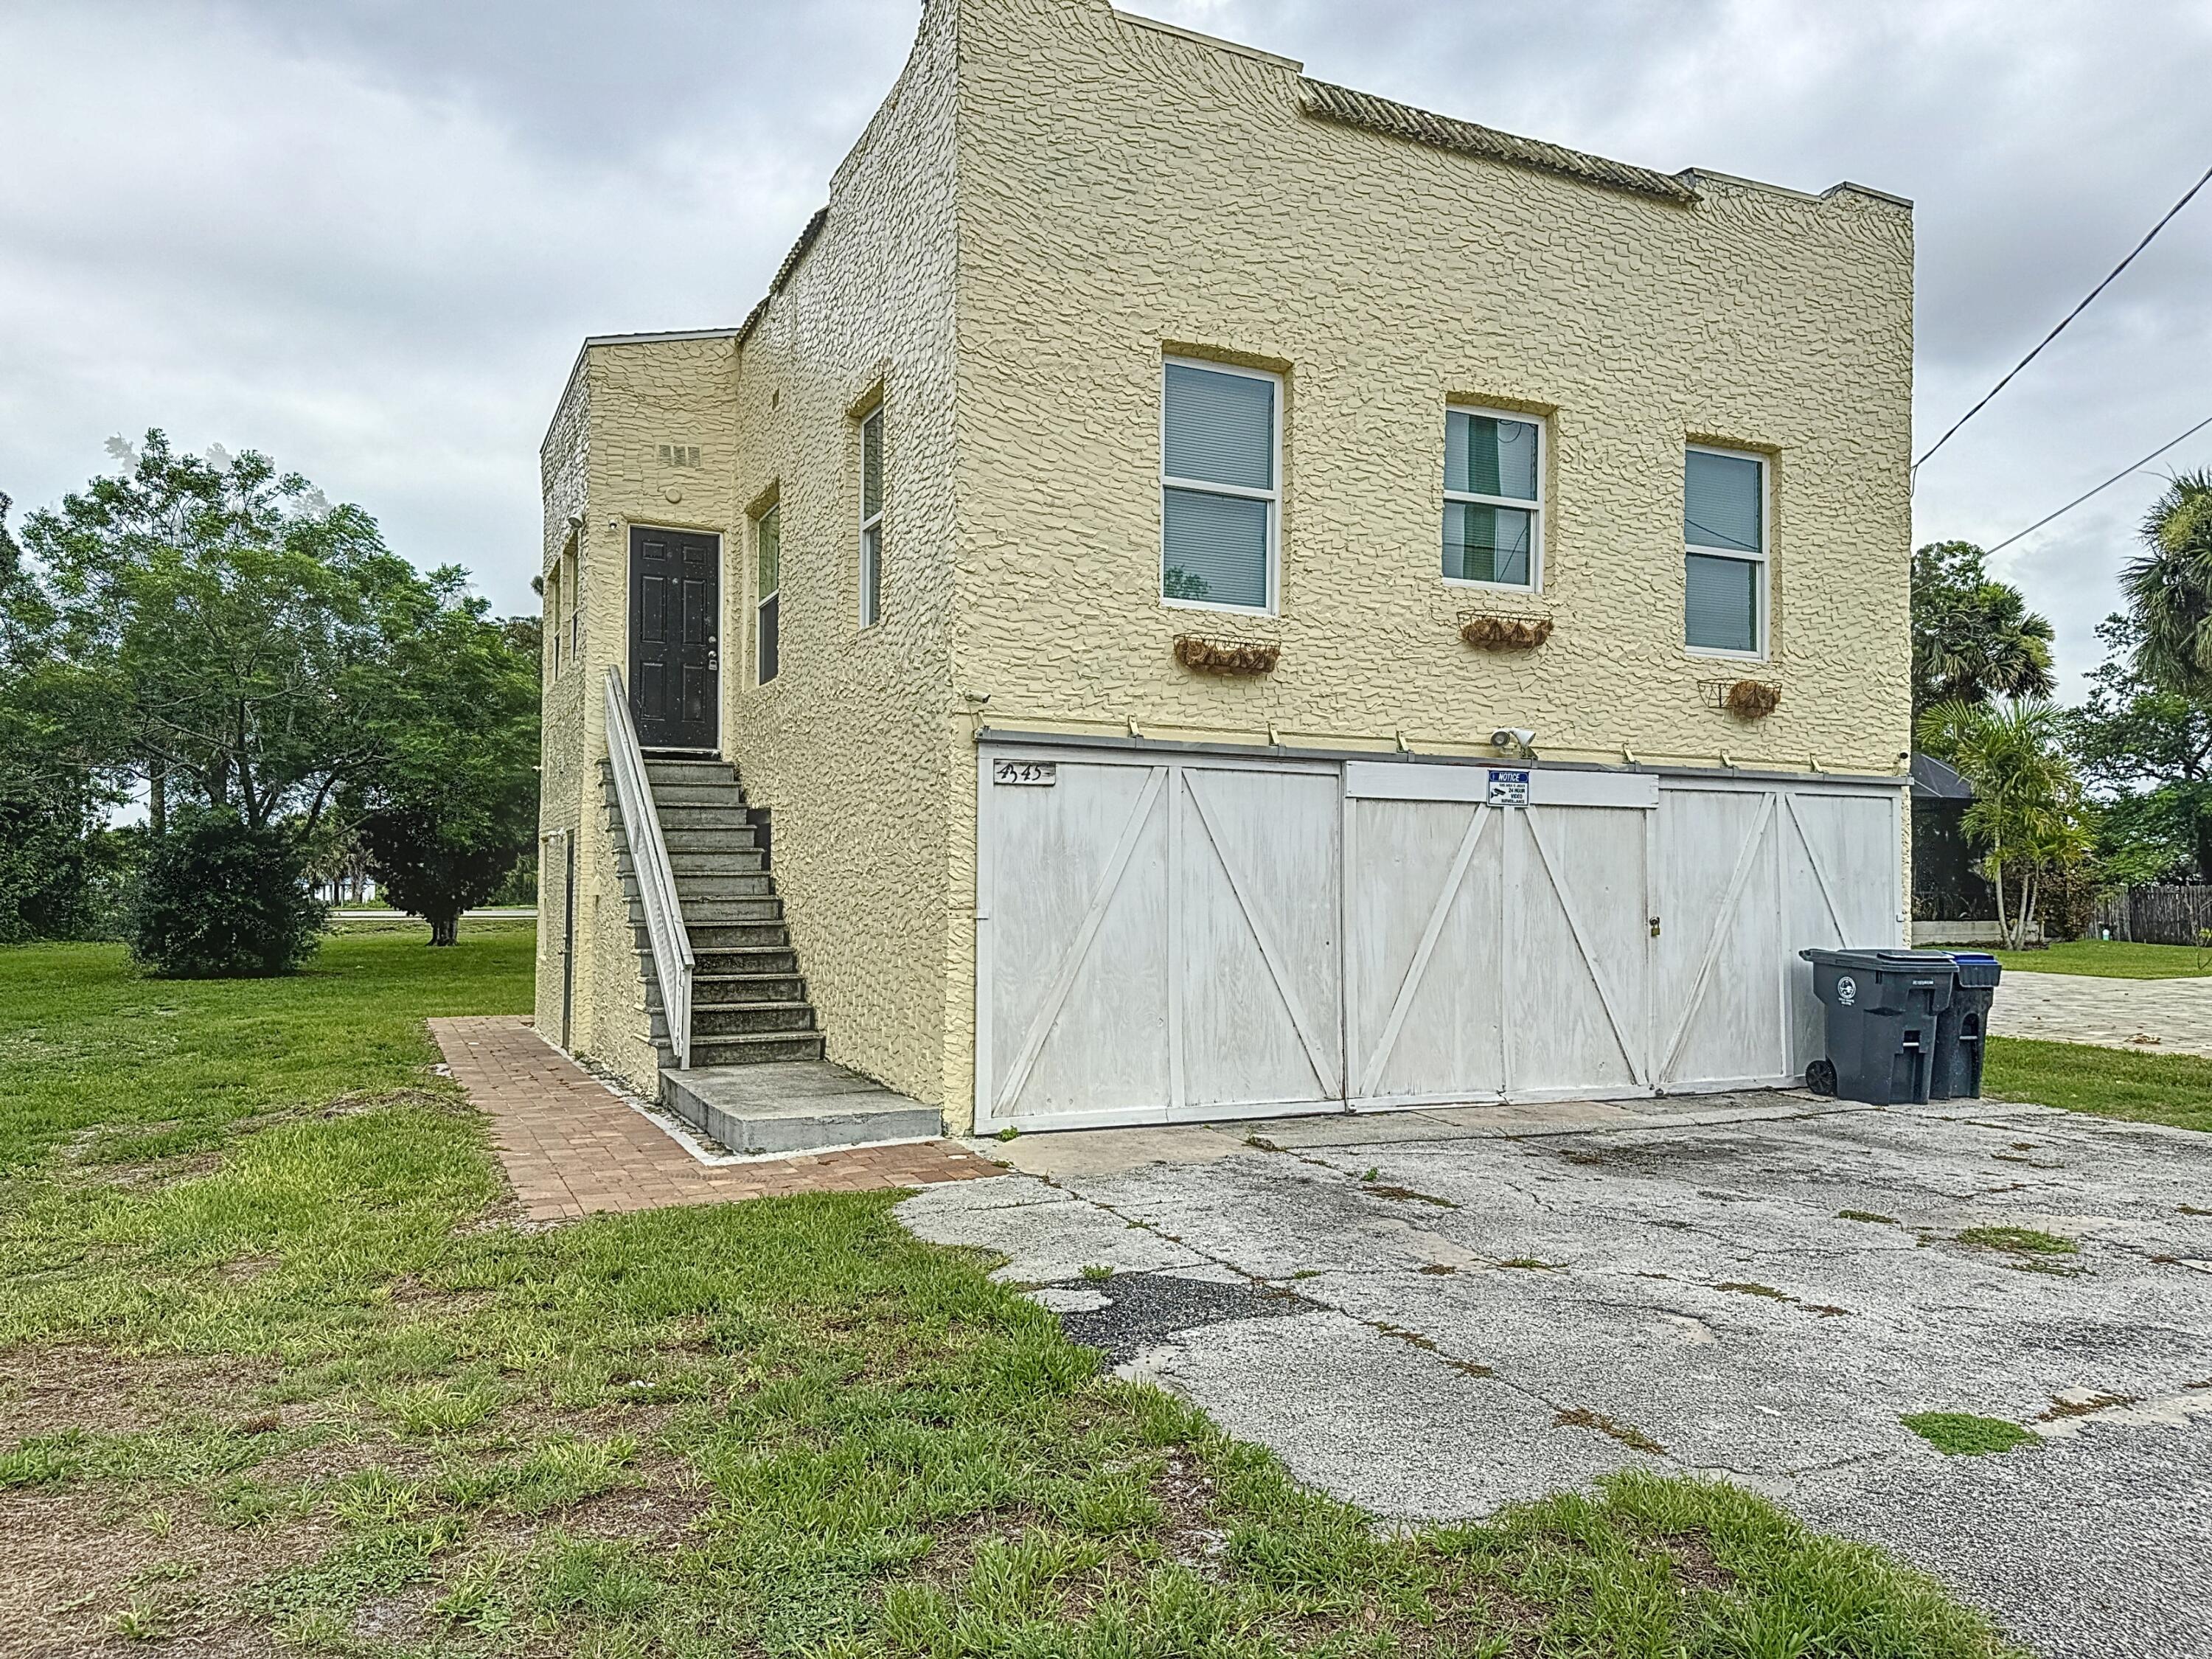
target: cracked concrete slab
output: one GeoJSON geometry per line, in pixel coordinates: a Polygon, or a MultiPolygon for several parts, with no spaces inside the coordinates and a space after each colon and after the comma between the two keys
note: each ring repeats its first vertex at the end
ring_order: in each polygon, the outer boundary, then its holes
{"type": "Polygon", "coordinates": [[[1892,1547],[1989,1608],[2016,1638],[2055,1658],[2212,1654],[2197,1609],[2212,1603],[2212,1138],[1987,1100],[1881,1110],[1785,1092],[1666,1101],[1459,1109],[1173,1130],[1022,1138],[1010,1146],[1040,1172],[928,1189],[900,1212],[921,1236],[1002,1253],[1002,1277],[1056,1287],[1071,1334],[1204,1405],[1227,1429],[1272,1446],[1301,1477],[1388,1517],[1462,1518],[1637,1464],[1724,1476],[1769,1493],[1822,1527],[1892,1547]],[[1902,1426],[1900,1415],[1924,1410],[1975,1412],[2028,1424],[2039,1442],[1996,1458],[1948,1459],[1902,1426]],[[2075,1255],[2028,1256],[1960,1238],[1987,1226],[2032,1227],[2075,1242],[2075,1255]],[[1560,1423],[1563,1411],[1622,1431],[1560,1423]]]}

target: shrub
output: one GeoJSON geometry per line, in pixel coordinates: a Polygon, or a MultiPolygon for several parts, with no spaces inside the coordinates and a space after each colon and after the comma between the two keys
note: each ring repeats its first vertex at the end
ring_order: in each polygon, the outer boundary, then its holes
{"type": "Polygon", "coordinates": [[[327,911],[307,887],[301,855],[289,835],[277,828],[251,829],[229,811],[217,809],[180,815],[167,834],[149,845],[133,899],[129,929],[132,956],[161,975],[178,977],[240,977],[287,974],[296,970],[314,951],[327,911]]]}

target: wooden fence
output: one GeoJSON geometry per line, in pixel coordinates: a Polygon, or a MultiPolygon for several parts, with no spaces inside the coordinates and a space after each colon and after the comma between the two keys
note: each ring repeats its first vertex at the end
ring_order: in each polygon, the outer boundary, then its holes
{"type": "Polygon", "coordinates": [[[2094,925],[2110,927],[2114,939],[2139,942],[2183,945],[2198,945],[2203,933],[2212,930],[2212,884],[2140,886],[2100,902],[2094,925]]]}

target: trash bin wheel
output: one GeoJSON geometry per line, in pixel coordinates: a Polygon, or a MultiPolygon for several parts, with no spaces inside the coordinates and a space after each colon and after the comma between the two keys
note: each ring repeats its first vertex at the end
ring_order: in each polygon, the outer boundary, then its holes
{"type": "Polygon", "coordinates": [[[1832,1097],[1837,1094],[1838,1080],[1835,1065],[1826,1057],[1810,1061],[1806,1073],[1805,1085],[1809,1091],[1818,1096],[1832,1097]]]}

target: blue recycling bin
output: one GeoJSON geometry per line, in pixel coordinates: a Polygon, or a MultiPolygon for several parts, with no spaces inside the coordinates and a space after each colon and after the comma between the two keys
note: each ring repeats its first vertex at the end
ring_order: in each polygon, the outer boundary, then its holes
{"type": "Polygon", "coordinates": [[[1954,967],[1954,984],[1949,1004],[1938,1017],[1929,1094],[1931,1099],[1977,1098],[1980,1096],[1988,1016],[2002,971],[1996,957],[1984,952],[1955,951],[1948,953],[1954,967]]]}

